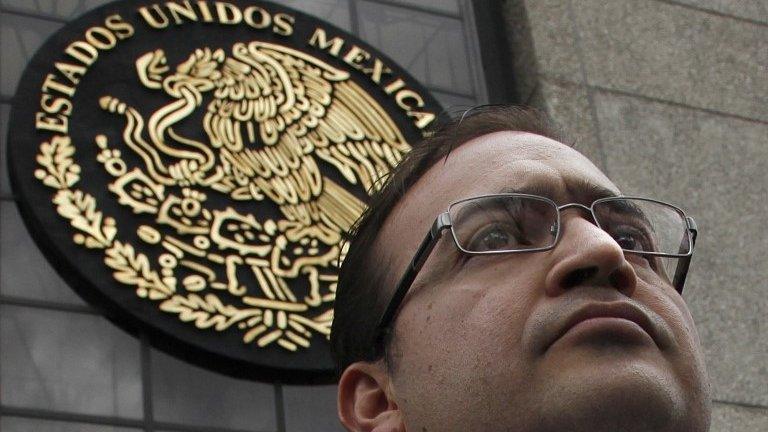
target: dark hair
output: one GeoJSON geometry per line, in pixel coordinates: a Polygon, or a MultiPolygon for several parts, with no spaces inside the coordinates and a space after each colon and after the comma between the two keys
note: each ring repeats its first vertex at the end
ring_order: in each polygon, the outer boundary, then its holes
{"type": "Polygon", "coordinates": [[[376,326],[390,296],[395,281],[391,281],[385,270],[388,266],[375,248],[377,236],[393,208],[414,184],[434,163],[448,156],[453,149],[475,138],[495,132],[506,131],[528,132],[563,141],[561,134],[545,114],[532,108],[508,105],[486,105],[466,111],[460,116],[444,120],[436,129],[413,148],[386,178],[380,189],[371,195],[367,208],[347,236],[349,249],[340,269],[331,335],[331,349],[339,374],[355,361],[373,361],[382,357],[383,349],[374,340],[376,326]]]}

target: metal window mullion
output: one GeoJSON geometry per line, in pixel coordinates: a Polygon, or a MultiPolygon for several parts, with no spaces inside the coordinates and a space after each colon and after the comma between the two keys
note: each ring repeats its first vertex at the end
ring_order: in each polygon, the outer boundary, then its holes
{"type": "Polygon", "coordinates": [[[358,0],[349,0],[349,7],[350,25],[350,29],[351,33],[360,38],[360,26],[358,18],[358,0]]]}
{"type": "Polygon", "coordinates": [[[273,385],[274,391],[275,407],[275,411],[277,432],[286,432],[286,425],[283,390],[282,385],[283,384],[277,383],[273,385]]]}
{"type": "Polygon", "coordinates": [[[407,9],[444,18],[448,18],[460,20],[464,20],[462,6],[463,0],[459,0],[459,14],[455,14],[450,12],[434,9],[428,7],[410,3],[404,3],[397,0],[367,0],[375,3],[407,9]]]}
{"type": "Polygon", "coordinates": [[[143,408],[144,432],[154,432],[154,416],[153,409],[151,367],[151,353],[148,338],[144,332],[140,337],[140,358],[143,408]]]}
{"type": "Polygon", "coordinates": [[[142,428],[144,425],[142,420],[136,419],[137,420],[114,417],[73,413],[57,411],[51,411],[39,409],[0,406],[0,416],[11,417],[15,417],[44,420],[103,425],[131,428],[142,428]]]}
{"type": "MultiPolygon", "coordinates": [[[[0,406],[0,416],[5,417],[12,417],[50,421],[89,424],[103,426],[110,426],[122,428],[142,429],[146,431],[146,422],[142,419],[129,419],[117,417],[83,414],[37,409],[24,408],[0,406]]],[[[156,430],[183,432],[272,432],[270,431],[260,431],[188,425],[173,423],[156,422],[151,426],[156,430]]]]}
{"type": "Polygon", "coordinates": [[[7,14],[11,14],[28,18],[43,20],[62,24],[66,24],[75,18],[64,18],[43,12],[38,12],[25,10],[6,6],[0,6],[0,13],[7,14]]]}
{"type": "Polygon", "coordinates": [[[465,93],[459,92],[453,89],[443,88],[439,86],[433,85],[424,85],[428,90],[437,92],[445,94],[451,96],[463,98],[476,99],[475,95],[471,93],[465,93]]]}
{"type": "Polygon", "coordinates": [[[474,10],[469,0],[459,0],[459,4],[462,16],[466,18],[462,20],[462,26],[465,36],[464,40],[465,48],[470,61],[472,77],[472,90],[477,104],[488,104],[489,97],[484,75],[482,73],[482,63],[481,48],[479,42],[477,31],[477,25],[474,14],[474,10]]]}
{"type": "Polygon", "coordinates": [[[0,304],[20,307],[24,307],[49,310],[84,314],[98,316],[102,316],[100,312],[87,306],[47,301],[44,300],[30,299],[20,297],[5,295],[0,295],[0,304]]]}

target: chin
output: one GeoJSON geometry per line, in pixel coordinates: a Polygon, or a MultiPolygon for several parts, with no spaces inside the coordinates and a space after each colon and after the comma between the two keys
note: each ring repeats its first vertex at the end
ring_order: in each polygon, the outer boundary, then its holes
{"type": "Polygon", "coordinates": [[[574,368],[564,367],[554,380],[550,382],[543,395],[542,406],[547,407],[539,416],[541,431],[558,430],[599,432],[604,431],[633,431],[706,432],[709,420],[706,402],[684,390],[669,370],[653,362],[612,360],[612,362],[596,361],[574,368]]]}

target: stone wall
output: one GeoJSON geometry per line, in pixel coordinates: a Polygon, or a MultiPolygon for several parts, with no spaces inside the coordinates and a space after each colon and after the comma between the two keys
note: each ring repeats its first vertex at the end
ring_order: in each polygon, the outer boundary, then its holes
{"type": "Polygon", "coordinates": [[[713,384],[713,432],[768,430],[768,267],[766,260],[768,233],[763,224],[768,210],[768,21],[768,3],[762,0],[509,0],[504,4],[508,35],[515,60],[518,96],[547,111],[576,138],[576,146],[608,174],[626,194],[650,196],[680,204],[699,224],[699,239],[684,296],[697,322],[713,384]]]}

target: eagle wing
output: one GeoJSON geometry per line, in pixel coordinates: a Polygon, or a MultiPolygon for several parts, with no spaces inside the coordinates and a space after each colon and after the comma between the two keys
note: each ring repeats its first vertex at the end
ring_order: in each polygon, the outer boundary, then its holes
{"type": "Polygon", "coordinates": [[[215,147],[224,147],[233,152],[248,151],[243,141],[256,142],[256,136],[267,146],[277,145],[276,151],[291,158],[314,155],[335,166],[348,182],[360,185],[367,191],[378,186],[377,180],[390,171],[410,148],[395,123],[373,98],[349,78],[349,74],[301,52],[281,45],[258,41],[246,44],[238,43],[233,46],[233,56],[224,62],[221,78],[204,120],[205,126],[215,147]]]}

